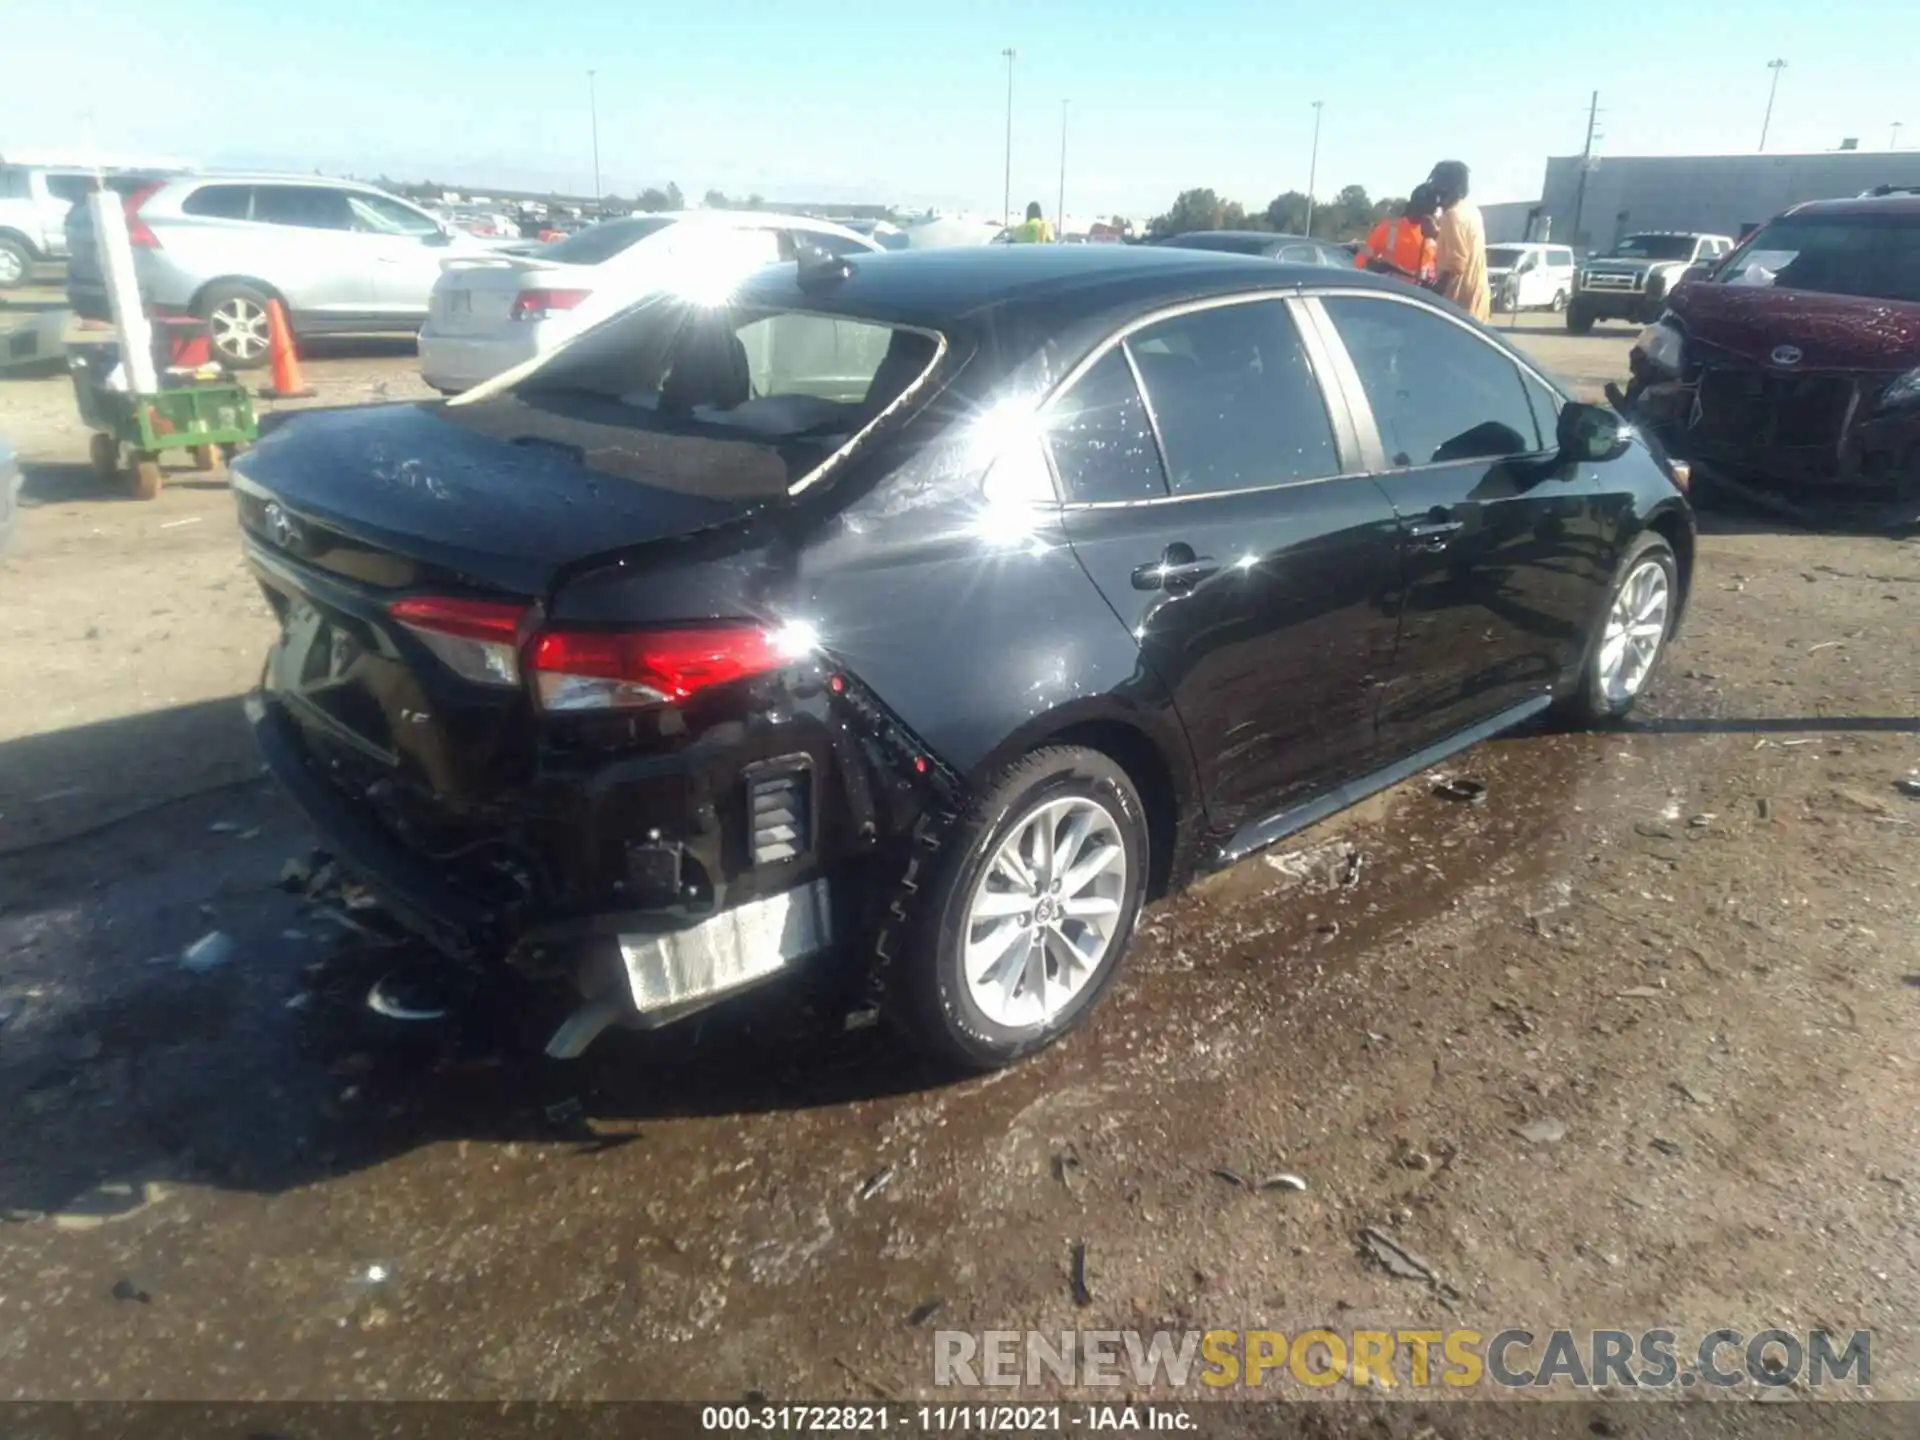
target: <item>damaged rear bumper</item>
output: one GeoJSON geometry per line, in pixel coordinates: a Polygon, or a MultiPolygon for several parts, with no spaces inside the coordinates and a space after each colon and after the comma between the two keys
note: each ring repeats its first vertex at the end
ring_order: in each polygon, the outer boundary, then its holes
{"type": "Polygon", "coordinates": [[[815,866],[798,871],[787,888],[755,887],[732,904],[698,913],[679,905],[559,916],[488,904],[458,883],[439,865],[410,849],[319,773],[299,726],[269,697],[256,691],[245,698],[244,711],[269,772],[314,825],[337,860],[372,892],[401,925],[456,961],[476,964],[503,958],[515,969],[536,979],[565,979],[588,997],[618,996],[622,1017],[644,1028],[667,1024],[747,989],[773,980],[824,954],[848,924],[834,912],[850,903],[857,888],[852,868],[832,880],[815,866]]]}

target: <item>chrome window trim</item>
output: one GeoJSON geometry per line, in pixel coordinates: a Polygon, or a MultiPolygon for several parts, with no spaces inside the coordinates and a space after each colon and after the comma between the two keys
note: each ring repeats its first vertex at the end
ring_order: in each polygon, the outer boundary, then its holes
{"type": "MultiPolygon", "coordinates": [[[[1059,501],[1061,511],[1118,510],[1276,491],[1366,477],[1367,471],[1346,469],[1353,460],[1365,458],[1350,449],[1341,429],[1339,411],[1347,408],[1343,395],[1337,411],[1327,377],[1317,369],[1315,347],[1292,304],[1302,296],[1302,287],[1298,285],[1242,291],[1178,302],[1133,318],[1108,335],[1066,372],[1035,411],[1043,429],[1055,403],[1116,345],[1121,348],[1150,419],[1168,493],[1160,496],[1118,501],[1059,501]],[[1171,475],[1156,411],[1127,341],[1139,331],[1166,320],[1232,306],[1276,301],[1286,307],[1298,331],[1325,408],[1342,472],[1335,474],[1225,490],[1177,494],[1171,491],[1171,475]]],[[[1044,448],[1055,475],[1056,495],[1062,491],[1049,442],[1044,448]]]]}

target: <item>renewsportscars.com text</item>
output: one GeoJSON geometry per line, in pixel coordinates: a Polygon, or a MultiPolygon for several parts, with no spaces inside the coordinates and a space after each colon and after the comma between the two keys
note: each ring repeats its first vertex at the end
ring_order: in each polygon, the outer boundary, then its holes
{"type": "Polygon", "coordinates": [[[1677,1389],[1871,1384],[1871,1332],[1862,1330],[1843,1337],[1827,1331],[1716,1329],[1689,1341],[1673,1330],[1480,1330],[1453,1328],[1282,1332],[1278,1330],[985,1332],[937,1331],[933,1337],[933,1382],[937,1387],[1114,1386],[1218,1390],[1283,1385],[1470,1389],[1482,1385],[1513,1389],[1555,1386],[1677,1389]]]}

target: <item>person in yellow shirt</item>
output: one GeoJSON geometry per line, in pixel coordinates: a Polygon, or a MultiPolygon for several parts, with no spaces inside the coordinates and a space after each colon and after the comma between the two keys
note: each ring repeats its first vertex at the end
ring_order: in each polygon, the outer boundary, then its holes
{"type": "Polygon", "coordinates": [[[1477,320],[1487,324],[1491,318],[1491,303],[1487,277],[1485,231],[1480,211],[1469,199],[1469,171],[1463,162],[1448,160],[1435,165],[1429,182],[1437,192],[1441,206],[1437,240],[1437,290],[1477,320]]]}
{"type": "Polygon", "coordinates": [[[1028,204],[1024,222],[1011,230],[1010,243],[1053,243],[1055,237],[1051,226],[1044,218],[1040,204],[1036,201],[1028,204]]]}

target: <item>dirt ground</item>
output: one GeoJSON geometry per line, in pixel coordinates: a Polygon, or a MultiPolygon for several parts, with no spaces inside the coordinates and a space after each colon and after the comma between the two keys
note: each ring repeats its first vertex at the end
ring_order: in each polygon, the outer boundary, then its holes
{"type": "MultiPolygon", "coordinates": [[[[1920,545],[1706,517],[1689,625],[1637,719],[1609,734],[1518,733],[1461,759],[1490,792],[1478,807],[1438,799],[1425,776],[1151,910],[1130,967],[1086,1031],[1010,1073],[940,1085],[867,1033],[824,1038],[776,999],[656,1044],[616,1035],[565,1075],[490,1060],[487,1036],[394,1038],[357,1003],[388,956],[273,883],[312,837],[259,775],[237,715],[269,637],[265,609],[237,561],[225,488],[185,473],[153,504],[124,500],[92,479],[64,378],[0,380],[0,420],[28,465],[23,537],[0,579],[0,1395],[17,1398],[931,1397],[934,1330],[1384,1327],[1871,1330],[1875,1397],[1920,1399],[1920,1180],[1913,1126],[1920,1109],[1920,804],[1896,786],[1920,765],[1920,545]],[[1370,1225],[1426,1261],[1437,1281],[1400,1279],[1361,1260],[1355,1236],[1370,1225]],[[233,940],[231,958],[196,969],[181,949],[214,929],[233,940]],[[1287,1170],[1305,1191],[1239,1184],[1287,1170]]],[[[421,394],[410,355],[366,346],[308,364],[327,404],[421,394]]],[[[1586,391],[1624,372],[1625,329],[1575,340],[1530,317],[1522,342],[1586,391]]]]}

